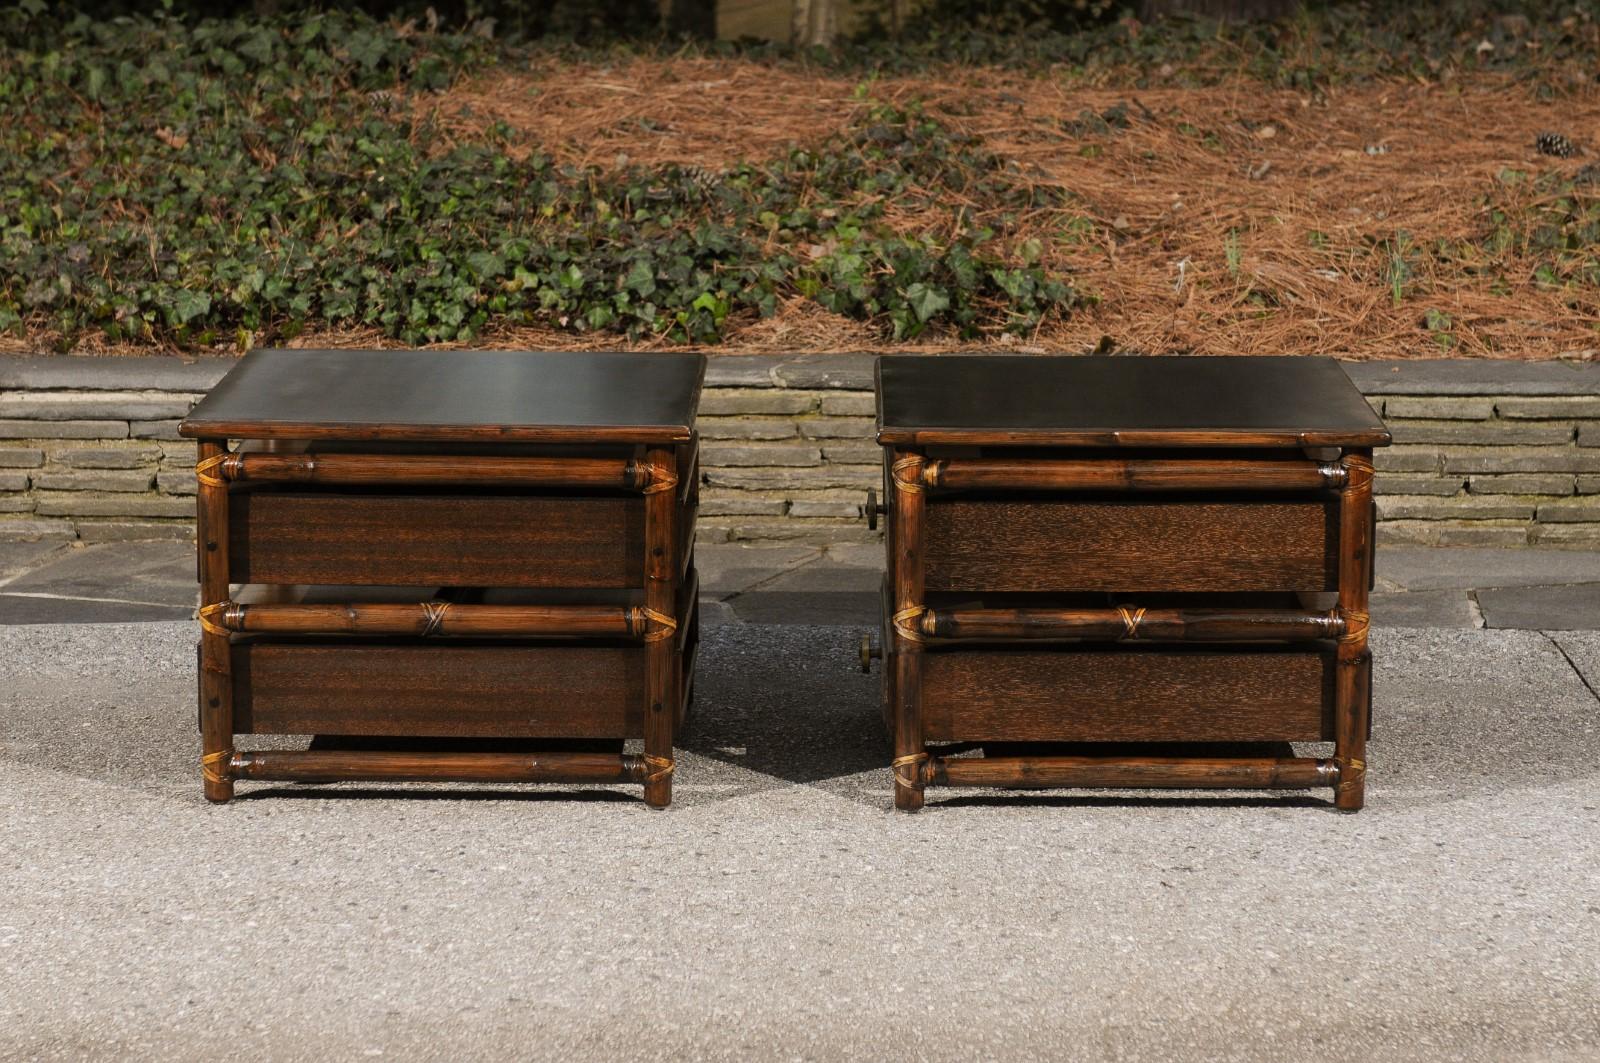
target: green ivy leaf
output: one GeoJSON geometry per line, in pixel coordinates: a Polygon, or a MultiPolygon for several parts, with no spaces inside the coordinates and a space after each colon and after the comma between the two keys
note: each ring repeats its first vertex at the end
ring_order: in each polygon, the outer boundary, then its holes
{"type": "Polygon", "coordinates": [[[506,269],[506,262],[500,255],[486,251],[475,251],[467,254],[466,261],[469,268],[474,275],[481,279],[493,279],[502,276],[506,269]]]}
{"type": "Polygon", "coordinates": [[[266,27],[260,27],[237,47],[240,53],[262,65],[270,63],[273,58],[277,36],[272,30],[266,27]]]}
{"type": "Polygon", "coordinates": [[[649,260],[642,258],[635,260],[627,275],[624,284],[625,288],[641,296],[651,296],[656,290],[655,272],[649,260]]]}
{"type": "Polygon", "coordinates": [[[209,312],[212,306],[210,295],[204,292],[182,289],[173,292],[169,304],[169,318],[174,325],[186,325],[209,312]]]}
{"type": "Polygon", "coordinates": [[[949,296],[941,289],[918,282],[909,286],[905,293],[906,300],[916,315],[918,321],[925,324],[951,306],[949,296]]]}
{"type": "Polygon", "coordinates": [[[383,60],[388,50],[388,45],[382,32],[375,28],[371,30],[359,30],[351,33],[345,38],[344,45],[350,57],[362,67],[369,71],[376,69],[383,60]]]}

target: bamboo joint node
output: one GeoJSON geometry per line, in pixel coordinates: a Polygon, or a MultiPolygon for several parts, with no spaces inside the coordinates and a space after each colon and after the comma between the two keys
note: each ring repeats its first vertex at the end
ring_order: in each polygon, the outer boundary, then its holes
{"type": "Polygon", "coordinates": [[[234,455],[228,453],[223,453],[203,460],[197,463],[195,470],[196,479],[202,485],[207,487],[218,488],[226,487],[226,481],[219,475],[213,475],[213,470],[221,470],[223,465],[234,455]]]}
{"type": "Polygon", "coordinates": [[[679,481],[674,471],[664,466],[650,465],[645,467],[648,472],[648,483],[643,489],[643,494],[648,495],[671,491],[676,487],[679,481]]]}
{"type": "Polygon", "coordinates": [[[1348,482],[1348,468],[1343,464],[1335,462],[1320,463],[1317,470],[1328,487],[1342,487],[1348,482]]]}
{"type": "Polygon", "coordinates": [[[1346,473],[1346,488],[1353,490],[1369,489],[1374,476],[1374,468],[1370,459],[1361,454],[1348,454],[1341,460],[1346,473]]]}
{"type": "Polygon", "coordinates": [[[234,753],[234,749],[229,748],[204,754],[201,759],[201,765],[203,777],[207,782],[220,783],[227,781],[230,777],[229,765],[234,753]]]}
{"type": "Polygon", "coordinates": [[[922,455],[909,455],[896,460],[891,467],[891,477],[897,489],[910,493],[922,493],[924,489],[924,471],[926,467],[922,455]]]}
{"type": "Polygon", "coordinates": [[[923,624],[919,622],[922,618],[931,616],[930,611],[923,605],[914,605],[897,611],[892,618],[892,624],[897,634],[909,641],[921,643],[927,641],[923,629],[923,624]]]}
{"type": "Polygon", "coordinates": [[[218,623],[216,618],[225,614],[230,602],[225,601],[204,606],[198,609],[196,615],[203,632],[216,636],[227,637],[230,633],[228,628],[222,623],[218,623]]]}
{"type": "Polygon", "coordinates": [[[891,762],[891,769],[898,784],[914,789],[921,789],[925,784],[925,768],[930,761],[929,754],[925,751],[897,757],[891,762]]]}
{"type": "Polygon", "coordinates": [[[644,754],[641,758],[648,770],[643,781],[647,784],[664,780],[673,774],[675,767],[674,761],[670,758],[644,754]]]}
{"type": "Polygon", "coordinates": [[[646,642],[657,642],[672,637],[677,629],[677,622],[675,618],[648,607],[644,607],[641,611],[644,618],[654,625],[645,632],[641,639],[646,642]]]}

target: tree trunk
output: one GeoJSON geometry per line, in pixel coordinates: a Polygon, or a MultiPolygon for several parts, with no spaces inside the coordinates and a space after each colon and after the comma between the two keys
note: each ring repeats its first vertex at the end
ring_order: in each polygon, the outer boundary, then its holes
{"type": "Polygon", "coordinates": [[[833,0],[794,0],[792,31],[792,43],[797,46],[826,46],[832,42],[836,29],[835,9],[833,0]]]}

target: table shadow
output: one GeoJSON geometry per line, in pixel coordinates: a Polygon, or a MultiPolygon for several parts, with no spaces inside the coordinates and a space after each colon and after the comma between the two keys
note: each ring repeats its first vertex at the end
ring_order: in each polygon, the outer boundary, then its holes
{"type": "MultiPolygon", "coordinates": [[[[859,672],[858,645],[865,628],[843,626],[813,627],[731,624],[706,628],[696,671],[694,705],[676,742],[679,750],[780,781],[802,785],[818,785],[887,766],[891,754],[879,714],[880,676],[859,672]]],[[[739,786],[737,791],[744,794],[760,786],[739,786]]]]}

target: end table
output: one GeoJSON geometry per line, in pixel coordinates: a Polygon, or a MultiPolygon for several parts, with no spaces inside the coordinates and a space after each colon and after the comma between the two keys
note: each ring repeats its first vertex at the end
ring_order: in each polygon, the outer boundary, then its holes
{"type": "Polygon", "coordinates": [[[929,785],[1004,787],[1332,787],[1339,810],[1363,806],[1370,705],[1368,602],[1373,562],[1372,447],[1388,444],[1389,433],[1335,361],[1318,358],[888,356],[878,360],[878,441],[884,447],[885,505],[869,497],[868,513],[888,515],[888,573],[884,593],[885,710],[894,738],[895,806],[920,809],[929,785]],[[1231,755],[1221,744],[1332,741],[1332,758],[1231,755]],[[1075,744],[1060,755],[967,756],[958,744],[1075,744]],[[1194,743],[1217,743],[1215,754],[1187,749],[1194,743]]]}
{"type": "Polygon", "coordinates": [[[689,698],[697,633],[692,549],[697,498],[695,414],[705,361],[695,354],[259,350],[247,355],[190,414],[179,432],[198,441],[198,542],[201,591],[200,714],[204,792],[215,803],[231,799],[236,781],[421,780],[640,784],[651,807],[670,803],[674,737],[689,698]],[[236,735],[357,736],[360,749],[236,750],[236,735]],[[503,740],[582,740],[621,750],[627,738],[642,738],[642,755],[581,751],[505,752],[503,740]]]}

